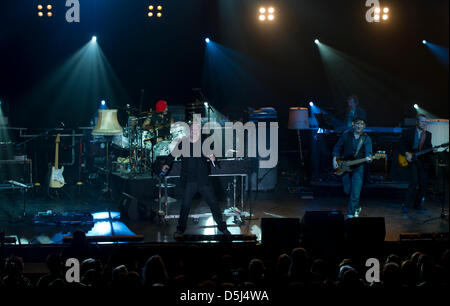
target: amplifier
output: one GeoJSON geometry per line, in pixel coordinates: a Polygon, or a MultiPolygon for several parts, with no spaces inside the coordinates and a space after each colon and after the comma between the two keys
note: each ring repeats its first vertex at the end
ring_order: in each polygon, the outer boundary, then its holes
{"type": "Polygon", "coordinates": [[[0,160],[0,183],[5,181],[12,180],[17,181],[23,183],[32,183],[33,180],[32,175],[32,159],[27,159],[25,160],[0,160]]]}

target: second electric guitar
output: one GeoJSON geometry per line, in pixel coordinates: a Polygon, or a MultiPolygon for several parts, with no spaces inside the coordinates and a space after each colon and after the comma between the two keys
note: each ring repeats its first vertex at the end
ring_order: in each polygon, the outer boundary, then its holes
{"type": "Polygon", "coordinates": [[[58,133],[56,137],[55,144],[55,160],[54,165],[51,170],[50,180],[49,185],[50,188],[61,188],[65,185],[65,181],[63,175],[64,167],[59,168],[58,166],[59,148],[60,138],[60,134],[58,133]]]}

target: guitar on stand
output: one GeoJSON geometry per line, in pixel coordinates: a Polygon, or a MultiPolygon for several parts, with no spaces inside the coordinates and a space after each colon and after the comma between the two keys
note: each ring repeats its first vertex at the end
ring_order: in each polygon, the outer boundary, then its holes
{"type": "MultiPolygon", "coordinates": [[[[367,161],[367,159],[365,158],[360,158],[362,159],[350,160],[345,160],[337,159],[338,166],[339,167],[335,169],[335,174],[339,176],[343,175],[346,172],[350,172],[352,171],[352,167],[363,163],[367,161]]],[[[380,151],[375,154],[375,155],[371,156],[371,159],[374,160],[379,159],[386,158],[386,154],[380,151]]]]}
{"type": "Polygon", "coordinates": [[[59,152],[60,134],[58,133],[55,140],[55,157],[54,164],[51,169],[50,173],[49,186],[49,196],[50,194],[50,189],[59,189],[61,188],[65,185],[65,181],[63,175],[64,167],[63,165],[60,169],[58,164],[59,152]]]}

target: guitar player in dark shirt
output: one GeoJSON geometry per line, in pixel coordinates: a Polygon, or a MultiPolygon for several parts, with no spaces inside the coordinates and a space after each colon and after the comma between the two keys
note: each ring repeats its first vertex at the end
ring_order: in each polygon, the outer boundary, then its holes
{"type": "Polygon", "coordinates": [[[403,213],[407,213],[408,208],[414,207],[415,209],[424,210],[422,203],[426,193],[428,174],[431,162],[431,154],[425,154],[415,158],[412,153],[423,150],[432,148],[432,134],[428,131],[426,131],[427,121],[426,115],[418,114],[416,118],[416,126],[413,128],[405,131],[400,142],[400,152],[405,155],[408,162],[409,174],[409,184],[405,202],[402,206],[403,213]]]}
{"type": "MultiPolygon", "coordinates": [[[[358,117],[353,120],[351,130],[347,131],[340,137],[333,150],[333,168],[337,170],[338,166],[337,158],[341,156],[346,160],[365,158],[369,163],[372,159],[372,142],[370,136],[369,136],[363,132],[366,125],[365,120],[358,117]]],[[[364,164],[360,164],[349,173],[348,172],[343,175],[343,181],[344,193],[350,196],[348,204],[347,218],[358,217],[361,211],[359,203],[360,194],[363,183],[364,171],[364,164]]]]}

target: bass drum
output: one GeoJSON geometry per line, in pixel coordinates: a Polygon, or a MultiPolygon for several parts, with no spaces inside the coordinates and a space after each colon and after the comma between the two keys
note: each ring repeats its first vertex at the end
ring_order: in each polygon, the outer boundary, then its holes
{"type": "Polygon", "coordinates": [[[158,143],[157,143],[154,148],[154,155],[153,159],[155,160],[157,156],[168,156],[172,151],[175,146],[176,145],[172,145],[172,141],[162,141],[158,143]]]}
{"type": "Polygon", "coordinates": [[[152,148],[152,144],[151,140],[154,136],[154,132],[152,131],[148,131],[144,130],[142,134],[142,145],[144,149],[151,150],[152,148]]]}

